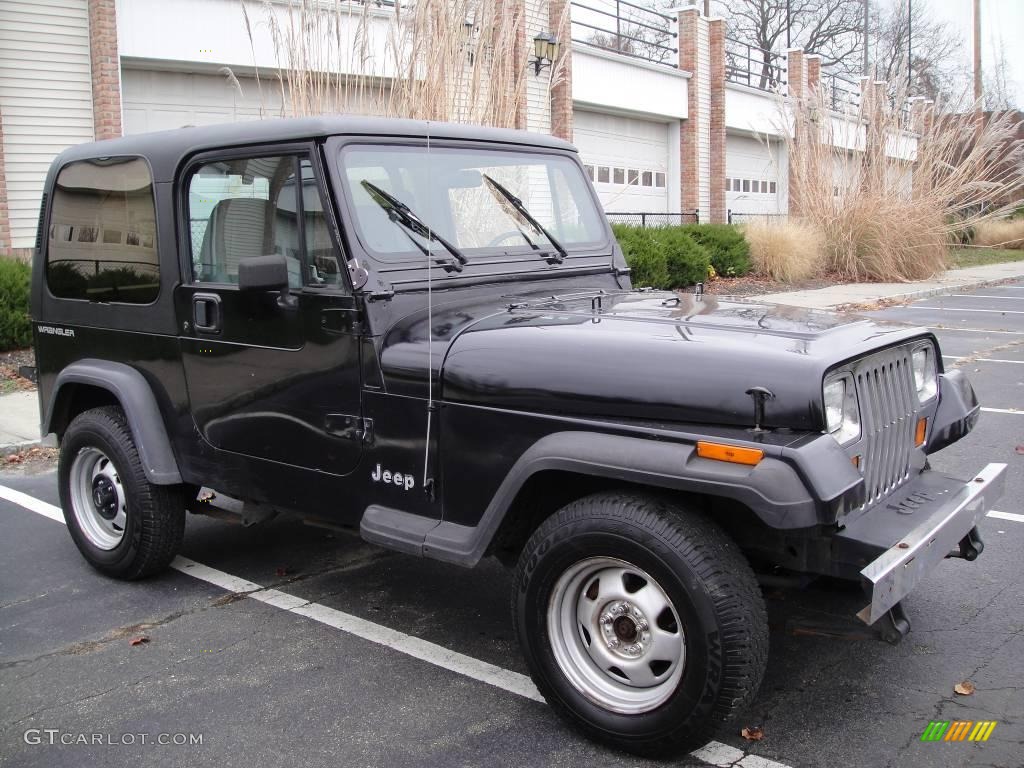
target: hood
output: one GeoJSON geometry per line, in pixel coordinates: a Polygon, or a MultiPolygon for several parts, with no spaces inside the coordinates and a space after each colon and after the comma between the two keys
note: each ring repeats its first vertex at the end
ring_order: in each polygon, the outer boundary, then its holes
{"type": "Polygon", "coordinates": [[[748,389],[765,387],[776,396],[765,405],[766,426],[818,431],[822,428],[821,388],[825,373],[837,364],[924,333],[920,330],[879,324],[860,317],[746,301],[648,291],[616,292],[585,291],[563,296],[516,295],[434,305],[432,343],[426,343],[426,312],[418,312],[397,323],[385,336],[380,359],[387,387],[425,396],[429,357],[444,401],[554,414],[649,421],[752,426],[754,407],[748,389]]]}

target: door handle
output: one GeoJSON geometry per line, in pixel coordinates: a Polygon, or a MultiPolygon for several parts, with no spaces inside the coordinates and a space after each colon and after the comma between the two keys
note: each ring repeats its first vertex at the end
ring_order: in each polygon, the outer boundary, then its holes
{"type": "Polygon", "coordinates": [[[195,331],[206,333],[219,333],[222,328],[221,300],[219,294],[197,293],[192,296],[193,324],[195,331]]]}

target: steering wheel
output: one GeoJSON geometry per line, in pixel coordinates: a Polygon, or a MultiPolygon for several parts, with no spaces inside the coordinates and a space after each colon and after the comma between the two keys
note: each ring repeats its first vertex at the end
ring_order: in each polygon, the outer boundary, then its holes
{"type": "Polygon", "coordinates": [[[521,230],[515,229],[517,230],[510,230],[500,234],[491,240],[486,247],[496,247],[508,238],[513,237],[518,238],[523,244],[527,244],[527,243],[521,230]]]}

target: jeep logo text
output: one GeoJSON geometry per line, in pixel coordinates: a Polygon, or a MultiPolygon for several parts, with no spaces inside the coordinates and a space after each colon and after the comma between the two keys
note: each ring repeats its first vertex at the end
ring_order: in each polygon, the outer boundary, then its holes
{"type": "Polygon", "coordinates": [[[393,484],[403,488],[407,491],[413,488],[415,483],[413,475],[409,474],[403,474],[399,472],[392,472],[388,470],[383,470],[381,465],[377,464],[375,469],[371,474],[371,479],[375,482],[382,482],[386,484],[393,484]]]}

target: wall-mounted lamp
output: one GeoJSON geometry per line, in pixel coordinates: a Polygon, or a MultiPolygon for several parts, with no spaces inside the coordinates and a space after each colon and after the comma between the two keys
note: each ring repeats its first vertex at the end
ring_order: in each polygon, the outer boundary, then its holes
{"type": "Polygon", "coordinates": [[[560,45],[557,37],[553,34],[549,32],[543,32],[534,37],[534,47],[535,57],[532,61],[535,68],[535,75],[539,75],[540,71],[546,66],[549,66],[557,59],[560,45]]]}

